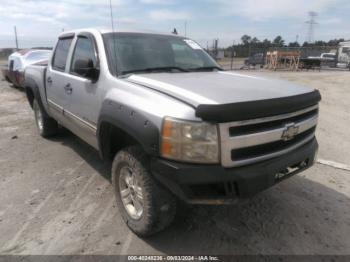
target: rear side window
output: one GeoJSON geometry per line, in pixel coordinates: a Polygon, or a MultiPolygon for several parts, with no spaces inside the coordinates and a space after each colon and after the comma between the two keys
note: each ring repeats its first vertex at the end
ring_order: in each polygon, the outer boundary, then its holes
{"type": "Polygon", "coordinates": [[[52,65],[53,69],[55,69],[60,71],[64,71],[65,69],[67,58],[70,46],[73,38],[65,38],[63,39],[59,39],[57,44],[53,58],[52,65]]]}
{"type": "Polygon", "coordinates": [[[90,68],[96,67],[97,61],[96,55],[95,52],[94,44],[92,40],[86,37],[78,37],[72,60],[71,71],[71,73],[84,77],[84,73],[83,73],[79,70],[81,67],[90,68]]]}
{"type": "Polygon", "coordinates": [[[9,69],[9,71],[13,71],[14,67],[14,60],[10,60],[9,69]]]}

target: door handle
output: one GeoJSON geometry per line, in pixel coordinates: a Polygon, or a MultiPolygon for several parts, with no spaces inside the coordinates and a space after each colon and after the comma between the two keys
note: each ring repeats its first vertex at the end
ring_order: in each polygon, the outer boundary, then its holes
{"type": "Polygon", "coordinates": [[[73,90],[70,83],[66,84],[64,88],[66,93],[69,94],[71,94],[73,90]]]}
{"type": "Polygon", "coordinates": [[[49,84],[53,84],[51,83],[53,82],[51,77],[48,77],[47,79],[47,83],[49,84]]]}

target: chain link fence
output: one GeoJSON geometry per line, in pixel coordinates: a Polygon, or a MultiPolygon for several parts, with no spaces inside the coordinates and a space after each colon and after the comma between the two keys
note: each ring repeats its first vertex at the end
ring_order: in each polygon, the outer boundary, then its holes
{"type": "Polygon", "coordinates": [[[313,57],[320,57],[324,53],[328,53],[337,54],[338,46],[326,46],[304,47],[277,47],[261,48],[246,46],[238,46],[234,48],[233,53],[232,52],[232,47],[224,50],[219,50],[217,53],[223,52],[224,54],[220,58],[214,57],[217,61],[224,69],[229,70],[246,69],[252,67],[262,67],[265,65],[267,52],[280,51],[296,51],[300,52],[300,58],[303,59],[313,57]]]}

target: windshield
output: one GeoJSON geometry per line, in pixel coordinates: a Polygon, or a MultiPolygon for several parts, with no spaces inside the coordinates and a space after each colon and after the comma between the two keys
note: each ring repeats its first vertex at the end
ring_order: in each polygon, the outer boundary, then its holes
{"type": "Polygon", "coordinates": [[[115,75],[123,75],[140,72],[141,73],[159,71],[175,72],[194,71],[220,69],[219,65],[195,42],[189,39],[174,36],[150,34],[132,33],[109,33],[103,35],[104,40],[111,73],[115,75]]]}

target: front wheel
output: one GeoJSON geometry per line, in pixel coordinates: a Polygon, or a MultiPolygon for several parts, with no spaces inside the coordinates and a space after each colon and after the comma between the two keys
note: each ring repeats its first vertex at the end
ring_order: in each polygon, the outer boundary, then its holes
{"type": "Polygon", "coordinates": [[[40,135],[46,138],[52,136],[56,134],[58,130],[58,124],[56,120],[47,116],[46,115],[36,99],[34,99],[33,104],[33,108],[35,119],[36,125],[40,135]]]}
{"type": "Polygon", "coordinates": [[[140,236],[149,236],[158,232],[164,229],[171,224],[175,216],[176,210],[176,198],[168,191],[159,184],[151,175],[148,167],[149,161],[147,156],[139,146],[132,146],[119,151],[114,159],[112,166],[112,182],[116,197],[117,204],[123,219],[129,228],[136,234],[140,236]]]}

